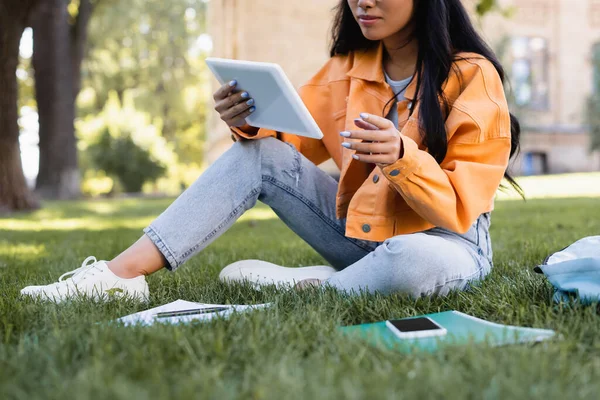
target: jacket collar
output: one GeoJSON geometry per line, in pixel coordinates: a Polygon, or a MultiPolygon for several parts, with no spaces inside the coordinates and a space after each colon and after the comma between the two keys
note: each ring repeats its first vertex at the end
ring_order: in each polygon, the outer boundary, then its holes
{"type": "MultiPolygon", "coordinates": [[[[368,50],[355,51],[354,56],[353,67],[349,70],[347,74],[349,77],[382,84],[385,84],[385,76],[383,70],[384,47],[381,41],[378,46],[368,50]]],[[[416,79],[413,79],[406,90],[405,98],[414,101],[416,89],[416,79]]]]}

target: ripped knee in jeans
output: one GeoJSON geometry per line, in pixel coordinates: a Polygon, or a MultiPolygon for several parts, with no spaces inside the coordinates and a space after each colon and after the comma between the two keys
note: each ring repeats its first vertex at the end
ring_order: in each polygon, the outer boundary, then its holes
{"type": "Polygon", "coordinates": [[[296,188],[299,184],[299,180],[302,169],[301,154],[297,150],[294,145],[289,143],[285,143],[291,147],[294,155],[294,159],[292,168],[288,170],[284,170],[283,172],[293,178],[296,182],[296,188]]]}

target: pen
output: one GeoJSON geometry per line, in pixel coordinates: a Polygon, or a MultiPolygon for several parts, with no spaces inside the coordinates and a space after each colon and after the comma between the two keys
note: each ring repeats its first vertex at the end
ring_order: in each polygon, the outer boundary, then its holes
{"type": "Polygon", "coordinates": [[[160,312],[154,315],[155,318],[165,318],[178,316],[182,316],[197,315],[206,314],[223,311],[229,309],[229,307],[207,307],[209,308],[192,309],[176,311],[164,312],[160,312]]]}

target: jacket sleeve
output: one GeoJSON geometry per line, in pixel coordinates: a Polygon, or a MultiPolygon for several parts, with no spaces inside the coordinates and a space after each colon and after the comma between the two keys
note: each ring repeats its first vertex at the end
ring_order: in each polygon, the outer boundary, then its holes
{"type": "MultiPolygon", "coordinates": [[[[253,127],[246,125],[240,128],[232,127],[230,128],[234,134],[246,139],[261,139],[267,137],[274,137],[291,144],[302,154],[317,166],[332,157],[327,150],[322,140],[300,136],[283,132],[277,132],[269,129],[253,127]]],[[[299,93],[301,98],[313,116],[318,115],[323,115],[322,111],[323,107],[328,107],[328,97],[323,95],[322,91],[330,92],[325,86],[319,87],[322,90],[316,91],[314,85],[305,85],[300,88],[299,93]]],[[[317,121],[318,125],[325,134],[324,124],[326,126],[333,123],[333,121],[317,121]]]]}
{"type": "MultiPolygon", "coordinates": [[[[511,145],[510,116],[501,81],[493,66],[478,64],[467,85],[454,102],[446,121],[446,129],[448,137],[448,149],[446,157],[440,165],[428,152],[419,149],[415,141],[402,134],[404,150],[403,157],[395,163],[382,168],[383,173],[412,209],[431,224],[461,233],[467,232],[479,215],[490,210],[494,198],[508,165],[511,145]]],[[[411,129],[418,129],[418,122],[409,120],[412,125],[411,129]]]]}

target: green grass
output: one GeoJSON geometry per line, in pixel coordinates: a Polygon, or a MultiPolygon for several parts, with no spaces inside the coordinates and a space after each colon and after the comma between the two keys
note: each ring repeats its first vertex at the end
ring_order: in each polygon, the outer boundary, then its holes
{"type": "Polygon", "coordinates": [[[153,307],[180,298],[193,301],[242,304],[274,302],[273,309],[202,324],[127,328],[103,323],[146,307],[133,302],[45,304],[18,297],[20,287],[53,281],[63,272],[76,268],[88,254],[109,259],[140,236],[142,228],[170,202],[166,200],[134,200],[51,203],[37,213],[0,219],[0,399],[71,398],[81,399],[245,398],[334,398],[343,399],[376,398],[415,399],[427,398],[528,399],[597,398],[600,385],[600,319],[593,307],[568,307],[552,304],[552,287],[531,269],[547,255],[586,235],[600,234],[600,206],[597,198],[561,199],[499,202],[493,217],[492,235],[495,248],[495,270],[481,286],[468,293],[455,293],[446,298],[412,300],[401,296],[368,296],[348,297],[332,291],[280,292],[274,290],[256,291],[246,286],[225,286],[216,280],[220,268],[238,259],[257,258],[292,266],[322,263],[322,258],[292,233],[264,205],[248,213],[231,230],[174,274],[162,271],[149,278],[153,307]],[[515,346],[499,348],[468,346],[427,354],[405,355],[343,339],[336,331],[336,326],[408,316],[453,309],[496,322],[555,329],[564,339],[533,347],[515,346]]]}

